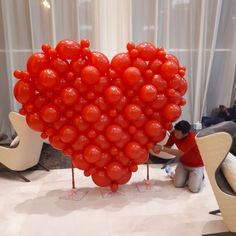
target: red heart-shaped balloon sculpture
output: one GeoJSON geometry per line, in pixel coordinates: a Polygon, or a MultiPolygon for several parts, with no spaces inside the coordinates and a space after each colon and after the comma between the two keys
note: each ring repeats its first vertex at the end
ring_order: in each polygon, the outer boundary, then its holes
{"type": "Polygon", "coordinates": [[[128,52],[116,54],[110,62],[104,54],[90,50],[88,40],[75,41],[67,39],[59,42],[55,49],[46,44],[42,45],[42,52],[35,53],[30,56],[27,63],[27,71],[15,70],[14,75],[19,80],[15,85],[14,94],[18,102],[23,105],[19,112],[26,116],[27,123],[33,130],[41,132],[41,138],[49,138],[50,144],[55,148],[62,151],[66,155],[72,157],[73,163],[76,167],[84,171],[84,176],[92,176],[94,183],[101,187],[110,186],[112,191],[116,191],[119,185],[127,183],[131,177],[132,172],[137,171],[137,165],[145,162],[148,156],[148,150],[153,147],[154,143],[163,140],[166,134],[166,130],[172,129],[172,122],[176,121],[181,115],[181,106],[187,103],[183,97],[187,89],[187,84],[184,78],[186,67],[180,66],[176,57],[165,52],[163,48],[157,48],[152,43],[144,42],[136,46],[130,41],[127,45],[128,52]]]}

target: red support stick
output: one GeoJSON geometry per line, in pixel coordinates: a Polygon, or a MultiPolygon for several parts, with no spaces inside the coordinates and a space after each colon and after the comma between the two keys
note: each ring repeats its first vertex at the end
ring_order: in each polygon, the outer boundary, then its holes
{"type": "Polygon", "coordinates": [[[72,176],[72,189],[75,189],[75,183],[74,172],[74,168],[72,160],[71,161],[72,176]]]}
{"type": "Polygon", "coordinates": [[[148,158],[147,165],[147,179],[149,182],[149,160],[148,158]]]}

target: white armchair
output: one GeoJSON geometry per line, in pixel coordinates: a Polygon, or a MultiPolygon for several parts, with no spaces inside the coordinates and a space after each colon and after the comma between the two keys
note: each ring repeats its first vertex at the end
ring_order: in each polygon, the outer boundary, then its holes
{"type": "Polygon", "coordinates": [[[234,191],[225,177],[222,170],[222,164],[226,158],[232,158],[233,155],[230,152],[232,144],[236,137],[236,124],[230,121],[228,122],[223,122],[200,131],[196,137],[196,141],[204,163],[211,185],[220,209],[217,211],[221,213],[224,223],[229,230],[234,233],[236,232],[236,192],[234,191]]]}
{"type": "MultiPolygon", "coordinates": [[[[32,167],[38,164],[43,143],[39,133],[34,131],[28,127],[25,117],[15,112],[9,112],[9,118],[12,124],[15,129],[20,140],[19,145],[14,148],[10,148],[0,146],[0,163],[10,170],[17,174],[21,178],[28,182],[30,181],[17,171],[23,171],[32,167]]],[[[47,170],[44,166],[43,168],[47,170]]]]}

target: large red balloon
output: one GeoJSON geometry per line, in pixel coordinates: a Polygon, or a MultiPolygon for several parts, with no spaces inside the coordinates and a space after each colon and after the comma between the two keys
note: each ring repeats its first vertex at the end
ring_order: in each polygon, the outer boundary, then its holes
{"type": "Polygon", "coordinates": [[[151,120],[147,122],[144,128],[145,128],[145,131],[148,136],[154,137],[159,135],[162,129],[162,128],[161,124],[157,121],[153,120],[151,120]]]}
{"type": "Polygon", "coordinates": [[[139,106],[134,104],[129,104],[131,105],[127,105],[125,108],[124,113],[126,119],[132,121],[137,120],[140,116],[142,112],[139,106]]]}
{"type": "Polygon", "coordinates": [[[44,53],[38,52],[30,56],[27,62],[27,70],[30,74],[32,76],[39,76],[40,72],[45,69],[49,66],[49,61],[47,57],[44,53]]]}
{"type": "Polygon", "coordinates": [[[168,85],[166,80],[162,78],[159,74],[155,74],[152,79],[152,83],[155,87],[158,93],[159,92],[164,92],[166,89],[168,85]]]}
{"type": "Polygon", "coordinates": [[[94,163],[98,162],[101,158],[102,153],[101,152],[100,148],[95,145],[91,145],[87,147],[86,147],[83,154],[86,161],[88,161],[90,163],[94,163]]]}
{"type": "Polygon", "coordinates": [[[114,69],[118,74],[122,74],[124,70],[130,66],[131,65],[131,61],[130,57],[128,53],[120,53],[113,57],[113,58],[111,62],[111,66],[113,70],[114,69]]]}
{"type": "Polygon", "coordinates": [[[178,105],[174,104],[170,104],[172,103],[168,104],[164,107],[164,108],[162,112],[163,115],[165,119],[171,122],[175,121],[176,120],[180,117],[181,113],[181,109],[178,105]]]}
{"type": "Polygon", "coordinates": [[[126,184],[130,179],[132,174],[128,168],[127,168],[123,170],[123,174],[121,178],[117,180],[116,179],[116,183],[121,184],[119,185],[124,184],[126,184]]]}
{"type": "Polygon", "coordinates": [[[14,88],[14,96],[16,97],[17,101],[23,104],[24,104],[30,101],[34,98],[35,92],[33,85],[31,83],[20,80],[20,81],[17,82],[14,88]]]}
{"type": "Polygon", "coordinates": [[[87,66],[83,68],[81,74],[82,81],[87,85],[91,85],[96,84],[99,80],[100,75],[99,71],[96,67],[92,66],[87,66]]]}
{"type": "Polygon", "coordinates": [[[157,88],[156,90],[155,86],[147,84],[148,85],[145,85],[141,88],[140,93],[140,98],[145,102],[151,102],[155,100],[157,95],[157,88]]]}
{"type": "Polygon", "coordinates": [[[126,84],[130,86],[135,85],[138,81],[142,79],[141,73],[139,69],[135,67],[129,67],[124,71],[123,75],[123,79],[125,83],[126,84]]]}
{"type": "Polygon", "coordinates": [[[161,75],[166,78],[168,79],[173,77],[176,73],[177,75],[178,69],[178,65],[172,60],[165,62],[161,67],[161,75]]]}
{"type": "Polygon", "coordinates": [[[85,121],[92,123],[96,122],[100,117],[101,113],[98,107],[94,105],[88,105],[84,107],[82,111],[82,117],[83,117],[85,121]]]}
{"type": "Polygon", "coordinates": [[[60,150],[64,149],[65,145],[61,140],[59,135],[56,135],[49,137],[49,141],[52,146],[56,149],[60,150]]]}
{"type": "Polygon", "coordinates": [[[65,125],[61,127],[59,131],[60,138],[62,142],[67,143],[72,143],[77,138],[78,134],[77,129],[73,126],[69,125],[65,125]]]}
{"type": "Polygon", "coordinates": [[[40,113],[40,117],[41,117],[43,121],[50,123],[52,123],[60,119],[60,114],[59,110],[56,106],[49,104],[47,105],[45,105],[41,108],[40,113]]]}
{"type": "Polygon", "coordinates": [[[48,89],[52,88],[57,85],[59,84],[59,78],[57,74],[54,70],[48,69],[44,69],[46,70],[41,71],[41,73],[40,73],[38,82],[39,82],[41,86],[42,86],[46,89],[48,89]]]}
{"type": "Polygon", "coordinates": [[[120,163],[116,162],[112,162],[108,164],[107,169],[107,174],[111,179],[112,180],[118,180],[123,177],[124,171],[123,167],[120,163]]]}
{"type": "Polygon", "coordinates": [[[68,73],[69,69],[69,63],[65,60],[59,59],[61,58],[57,58],[53,61],[52,62],[52,66],[57,72],[58,73],[62,75],[66,75],[64,74],[68,73]]]}
{"type": "Polygon", "coordinates": [[[30,128],[31,128],[36,131],[43,131],[43,130],[45,126],[45,124],[37,113],[32,113],[34,114],[28,114],[26,117],[26,121],[30,128]]]}
{"type": "Polygon", "coordinates": [[[111,125],[107,127],[106,132],[106,136],[109,141],[113,142],[117,142],[121,139],[122,135],[123,132],[121,127],[117,125],[111,125]]]}
{"type": "Polygon", "coordinates": [[[90,165],[84,158],[82,154],[77,154],[79,153],[73,155],[73,161],[74,167],[75,165],[78,169],[85,170],[85,171],[90,169],[90,165]]]}
{"type": "Polygon", "coordinates": [[[63,89],[61,93],[62,102],[66,105],[71,105],[75,104],[78,100],[79,98],[79,94],[77,90],[75,88],[71,87],[67,87],[63,89]]]}
{"type": "Polygon", "coordinates": [[[94,66],[103,74],[108,72],[110,64],[108,58],[103,54],[99,52],[92,52],[91,55],[91,64],[94,66]]]}
{"type": "Polygon", "coordinates": [[[101,187],[105,187],[110,185],[111,184],[111,180],[107,175],[105,171],[100,169],[101,170],[98,170],[94,175],[93,173],[92,178],[95,184],[101,187]]]}
{"type": "Polygon", "coordinates": [[[179,61],[178,60],[174,55],[170,54],[166,54],[165,58],[170,61],[174,61],[179,67],[179,61]]]}
{"type": "Polygon", "coordinates": [[[140,153],[142,149],[140,145],[141,144],[139,144],[136,142],[130,142],[126,145],[125,149],[125,153],[127,157],[131,159],[135,159],[140,157],[140,153]]]}
{"type": "Polygon", "coordinates": [[[90,143],[88,138],[84,135],[79,135],[76,139],[72,144],[71,147],[72,145],[73,150],[77,151],[81,151],[90,143]]]}
{"type": "Polygon", "coordinates": [[[73,40],[69,39],[66,39],[59,42],[56,48],[57,53],[59,54],[60,58],[65,59],[71,60],[75,60],[79,58],[80,54],[80,48],[81,50],[79,43],[73,40]]]}
{"type": "Polygon", "coordinates": [[[111,86],[107,88],[104,95],[107,102],[108,101],[110,103],[114,103],[119,101],[120,100],[122,96],[122,92],[120,88],[116,86],[111,86]]]}
{"type": "Polygon", "coordinates": [[[137,46],[137,49],[141,58],[146,61],[151,61],[156,58],[155,57],[157,52],[157,51],[156,47],[151,43],[147,42],[144,42],[142,43],[137,46]]]}

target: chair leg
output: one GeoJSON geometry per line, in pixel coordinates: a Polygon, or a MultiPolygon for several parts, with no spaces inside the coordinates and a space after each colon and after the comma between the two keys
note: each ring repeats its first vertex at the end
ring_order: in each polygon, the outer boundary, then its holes
{"type": "Polygon", "coordinates": [[[210,211],[209,214],[216,215],[220,213],[220,209],[212,211],[210,211]]]}
{"type": "Polygon", "coordinates": [[[205,234],[201,235],[204,236],[236,236],[236,233],[230,232],[221,232],[219,233],[205,234]]]}
{"type": "Polygon", "coordinates": [[[19,172],[11,170],[9,170],[9,171],[17,176],[22,179],[26,182],[32,182],[30,180],[25,177],[19,172]]]}
{"type": "Polygon", "coordinates": [[[10,169],[6,166],[4,164],[0,163],[2,167],[3,166],[5,168],[11,173],[22,179],[26,182],[31,182],[31,181],[22,175],[19,171],[15,171],[10,169]]]}
{"type": "Polygon", "coordinates": [[[46,167],[40,163],[36,164],[43,169],[49,172],[50,170],[46,167]]]}

